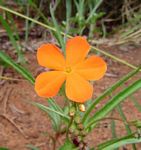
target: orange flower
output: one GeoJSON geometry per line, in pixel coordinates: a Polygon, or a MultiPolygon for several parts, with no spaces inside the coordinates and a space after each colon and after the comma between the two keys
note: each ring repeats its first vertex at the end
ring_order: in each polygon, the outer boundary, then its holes
{"type": "Polygon", "coordinates": [[[44,67],[51,69],[51,71],[41,73],[36,79],[35,84],[35,90],[39,96],[44,97],[46,98],[55,96],[58,92],[63,83],[66,81],[65,86],[66,96],[71,100],[76,102],[83,103],[92,97],[93,90],[93,86],[87,81],[90,80],[98,80],[103,77],[106,71],[107,67],[107,66],[103,59],[99,57],[94,55],[89,57],[86,60],[86,55],[87,55],[90,49],[90,45],[88,43],[85,38],[78,36],[68,40],[66,44],[66,60],[58,47],[52,44],[44,44],[38,49],[37,54],[37,59],[39,64],[44,67]]]}

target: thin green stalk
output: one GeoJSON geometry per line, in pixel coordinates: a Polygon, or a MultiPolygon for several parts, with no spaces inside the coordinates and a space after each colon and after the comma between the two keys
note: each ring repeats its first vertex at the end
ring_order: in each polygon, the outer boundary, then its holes
{"type": "MultiPolygon", "coordinates": [[[[111,122],[111,129],[112,135],[112,139],[116,139],[117,138],[116,129],[116,124],[114,119],[112,119],[111,122]]],[[[114,111],[112,111],[111,116],[112,117],[114,113],[114,111]]],[[[119,149],[114,149],[117,150],[119,149]]]]}
{"type": "Polygon", "coordinates": [[[128,97],[140,89],[141,89],[141,79],[137,80],[131,84],[126,88],[122,90],[122,91],[117,94],[109,101],[101,108],[93,115],[91,116],[93,117],[90,117],[87,123],[86,125],[85,123],[85,127],[86,131],[88,129],[90,132],[96,125],[97,124],[93,122],[96,122],[94,121],[100,119],[104,117],[109,113],[119,104],[123,101],[125,101],[127,97],[128,97]]]}
{"type": "MultiPolygon", "coordinates": [[[[48,29],[56,32],[57,30],[55,28],[45,24],[36,20],[26,16],[22,14],[12,10],[3,6],[0,6],[1,9],[9,12],[16,15],[29,20],[35,23],[44,27],[48,29]]],[[[101,53],[107,56],[108,57],[112,58],[112,59],[117,61],[133,69],[137,69],[137,67],[119,58],[113,55],[102,50],[95,47],[96,46],[91,46],[92,49],[101,53]]],[[[63,35],[65,35],[65,33],[63,32],[59,32],[63,35]]],[[[72,38],[72,36],[68,35],[67,36],[67,37],[72,38]]]]}
{"type": "Polygon", "coordinates": [[[69,130],[72,124],[73,124],[74,117],[73,115],[70,119],[70,122],[69,122],[66,134],[66,138],[69,138],[69,130]]]}
{"type": "Polygon", "coordinates": [[[103,1],[104,0],[101,0],[97,1],[97,2],[95,6],[91,12],[89,16],[86,21],[88,23],[92,17],[93,15],[96,11],[103,1]]]}
{"type": "Polygon", "coordinates": [[[45,111],[50,111],[59,115],[65,119],[66,119],[67,122],[70,118],[66,115],[62,113],[51,108],[39,103],[35,102],[32,102],[30,103],[38,107],[39,108],[40,108],[45,111]]]}
{"type": "MultiPolygon", "coordinates": [[[[26,19],[25,22],[25,42],[27,43],[28,42],[29,28],[29,20],[26,19]]],[[[26,16],[29,16],[29,2],[27,0],[26,9],[26,16]]]]}
{"type": "Polygon", "coordinates": [[[13,37],[13,32],[10,26],[4,18],[0,15],[0,21],[5,29],[12,44],[16,51],[18,55],[18,62],[23,63],[25,62],[24,57],[23,57],[20,45],[18,44],[14,36],[13,37]]]}
{"type": "Polygon", "coordinates": [[[20,39],[18,32],[18,30],[16,26],[15,22],[11,13],[7,12],[6,14],[8,18],[7,18],[9,22],[9,24],[12,28],[12,30],[16,40],[19,41],[20,39]]]}
{"type": "Polygon", "coordinates": [[[130,98],[134,104],[134,106],[139,110],[137,111],[141,112],[141,104],[139,104],[139,103],[132,94],[130,97],[130,98]]]}
{"type": "Polygon", "coordinates": [[[95,99],[93,103],[91,103],[91,105],[87,109],[83,117],[83,121],[84,123],[87,119],[90,113],[95,107],[99,102],[100,104],[100,100],[101,102],[105,97],[109,95],[116,89],[125,82],[133,76],[138,73],[140,68],[136,69],[138,70],[134,70],[129,73],[123,77],[118,81],[114,84],[101,95],[96,99],[95,99]]]}
{"type": "MultiPolygon", "coordinates": [[[[92,49],[97,51],[113,59],[113,60],[117,60],[116,61],[121,63],[133,69],[137,69],[137,67],[119,58],[111,54],[97,48],[98,47],[91,46],[92,49]]],[[[140,71],[141,71],[141,70],[140,69],[140,71]]]]}
{"type": "MultiPolygon", "coordinates": [[[[132,134],[132,129],[131,131],[129,124],[128,126],[128,122],[124,113],[122,110],[122,108],[120,104],[117,106],[117,109],[123,121],[128,135],[132,134]]],[[[132,144],[132,146],[133,150],[136,150],[136,148],[135,144],[132,144]]]]}
{"type": "Polygon", "coordinates": [[[62,48],[63,52],[65,52],[65,44],[62,36],[60,31],[61,31],[59,26],[57,22],[54,14],[54,10],[50,4],[50,11],[53,22],[54,25],[56,30],[58,42],[59,42],[62,48]]]}
{"type": "Polygon", "coordinates": [[[112,137],[113,139],[117,138],[116,131],[116,127],[115,120],[111,120],[111,125],[112,137]]]}
{"type": "Polygon", "coordinates": [[[72,5],[71,4],[71,0],[67,0],[66,3],[66,24],[65,37],[65,42],[66,44],[67,37],[68,31],[69,33],[70,23],[69,22],[71,14],[72,5]]]}
{"type": "MultiPolygon", "coordinates": [[[[139,104],[135,97],[133,96],[135,95],[132,95],[129,97],[134,104],[134,106],[139,110],[137,111],[141,112],[141,104],[139,104]]],[[[124,86],[125,87],[126,87],[125,83],[124,86]]]]}
{"type": "MultiPolygon", "coordinates": [[[[74,121],[74,117],[77,109],[76,107],[76,103],[75,102],[71,102],[73,103],[69,103],[71,104],[69,110],[70,119],[69,122],[66,134],[66,137],[69,138],[68,135],[69,137],[69,130],[74,121]],[[75,110],[72,110],[75,112],[71,112],[71,110],[72,106],[75,110]],[[74,113],[72,116],[71,113],[74,113]]],[[[68,98],[68,100],[69,100],[69,99],[68,98]]]]}
{"type": "MultiPolygon", "coordinates": [[[[39,4],[39,7],[36,6],[36,4],[33,2],[33,0],[29,0],[29,3],[34,8],[34,10],[36,10],[38,14],[37,15],[35,20],[37,20],[37,18],[41,17],[44,20],[45,23],[49,25],[50,23],[47,17],[42,13],[42,9],[41,8],[42,8],[42,3],[43,3],[43,0],[40,0],[40,4],[39,4]],[[40,15],[39,17],[38,15],[40,15]],[[38,16],[38,17],[37,16],[38,16]]],[[[33,24],[31,26],[33,26],[33,24]]]]}
{"type": "Polygon", "coordinates": [[[139,138],[139,139],[134,137],[134,134],[129,135],[118,139],[107,141],[97,146],[97,150],[113,150],[115,148],[120,148],[121,146],[121,149],[124,145],[136,143],[140,143],[141,142],[141,138],[139,138]]]}

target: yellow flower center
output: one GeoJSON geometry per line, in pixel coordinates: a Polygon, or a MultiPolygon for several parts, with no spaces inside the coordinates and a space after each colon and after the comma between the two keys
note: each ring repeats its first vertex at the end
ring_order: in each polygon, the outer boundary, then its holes
{"type": "Polygon", "coordinates": [[[71,73],[72,70],[71,67],[66,67],[65,70],[66,73],[71,73]]]}

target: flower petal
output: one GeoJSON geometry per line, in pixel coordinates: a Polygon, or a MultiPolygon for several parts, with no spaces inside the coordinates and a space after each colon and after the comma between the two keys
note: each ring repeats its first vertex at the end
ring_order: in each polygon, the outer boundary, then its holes
{"type": "Polygon", "coordinates": [[[90,47],[89,43],[86,40],[86,39],[80,36],[75,36],[77,37],[72,38],[67,41],[66,48],[66,61],[67,65],[72,65],[76,64],[84,59],[89,51],[90,47]]]}
{"type": "Polygon", "coordinates": [[[79,103],[83,103],[88,100],[92,97],[93,90],[93,86],[87,81],[79,75],[76,73],[71,73],[71,74],[67,76],[66,83],[66,93],[67,97],[71,100],[79,103]]]}
{"type": "Polygon", "coordinates": [[[103,77],[107,69],[107,66],[104,60],[101,58],[97,56],[92,56],[88,58],[83,62],[82,62],[76,66],[76,72],[87,80],[98,80],[103,77]]]}
{"type": "Polygon", "coordinates": [[[49,69],[62,70],[65,64],[65,60],[64,57],[61,52],[59,48],[56,46],[52,44],[43,44],[43,46],[42,44],[40,48],[39,46],[37,53],[37,57],[38,63],[42,66],[49,68],[49,69]]]}
{"type": "Polygon", "coordinates": [[[87,80],[97,80],[101,79],[104,75],[107,69],[107,66],[104,60],[101,58],[97,56],[92,56],[88,58],[83,62],[81,63],[76,66],[76,72],[87,80]]]}
{"type": "Polygon", "coordinates": [[[52,97],[56,95],[57,95],[58,92],[61,86],[65,80],[66,78],[66,74],[65,76],[64,72],[60,71],[51,71],[42,73],[38,76],[37,77],[35,83],[35,90],[39,96],[44,97],[52,97]]]}

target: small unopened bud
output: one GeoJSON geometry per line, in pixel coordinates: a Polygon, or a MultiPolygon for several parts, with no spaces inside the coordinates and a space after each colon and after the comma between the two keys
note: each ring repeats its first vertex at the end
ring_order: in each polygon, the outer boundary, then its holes
{"type": "Polygon", "coordinates": [[[75,136],[78,136],[79,135],[79,131],[77,130],[74,131],[75,136]]]}
{"type": "Polygon", "coordinates": [[[69,113],[69,114],[72,118],[75,114],[75,107],[71,107],[69,113]]]}
{"type": "Polygon", "coordinates": [[[81,131],[81,133],[80,133],[83,137],[86,136],[87,132],[85,131],[81,131]]]}
{"type": "Polygon", "coordinates": [[[85,105],[83,104],[79,104],[79,109],[81,112],[85,112],[86,108],[85,110],[85,105]]]}
{"type": "Polygon", "coordinates": [[[70,129],[69,130],[70,133],[74,133],[76,129],[76,126],[75,125],[71,125],[70,129]]]}
{"type": "Polygon", "coordinates": [[[80,144],[81,140],[82,142],[82,137],[80,136],[77,137],[77,138],[80,144]]]}
{"type": "Polygon", "coordinates": [[[80,124],[81,123],[81,119],[79,114],[78,116],[77,113],[74,119],[77,124],[80,124]]]}
{"type": "Polygon", "coordinates": [[[84,126],[83,128],[83,124],[78,124],[78,126],[79,130],[83,130],[84,126]]]}

